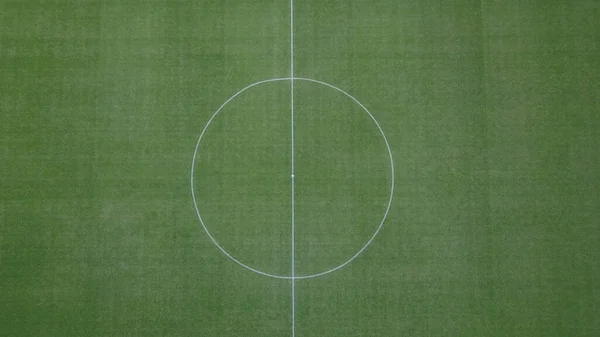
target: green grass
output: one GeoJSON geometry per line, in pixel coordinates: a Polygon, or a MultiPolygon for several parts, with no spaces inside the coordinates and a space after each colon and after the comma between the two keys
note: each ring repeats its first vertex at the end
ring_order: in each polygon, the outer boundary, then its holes
{"type": "MultiPolygon", "coordinates": [[[[296,336],[599,336],[600,270],[600,154],[600,80],[600,7],[596,1],[373,1],[295,0],[295,75],[326,81],[351,93],[374,114],[388,137],[395,162],[395,198],[383,229],[366,251],[345,268],[322,277],[296,281],[296,336]]],[[[207,121],[223,102],[250,83],[290,74],[289,1],[192,1],[0,0],[0,336],[291,336],[291,283],[254,274],[232,262],[215,247],[198,221],[190,195],[190,169],[195,144],[207,121]]],[[[227,105],[208,128],[199,150],[194,179],[198,203],[207,226],[221,245],[241,261],[266,272],[288,275],[291,269],[290,126],[290,82],[276,82],[253,87],[227,105]]],[[[305,275],[333,268],[353,255],[374,232],[385,210],[391,176],[385,144],[372,121],[358,106],[338,92],[313,83],[297,81],[294,94],[296,195],[296,274],[305,275]]]]}

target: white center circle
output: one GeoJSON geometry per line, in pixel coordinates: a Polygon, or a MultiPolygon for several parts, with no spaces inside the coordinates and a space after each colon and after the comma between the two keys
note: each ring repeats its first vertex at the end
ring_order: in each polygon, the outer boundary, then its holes
{"type": "MultiPolygon", "coordinates": [[[[371,244],[382,228],[390,210],[392,202],[394,190],[394,164],[391,149],[386,136],[382,128],[378,122],[368,109],[354,97],[345,91],[333,85],[317,80],[306,78],[295,77],[293,78],[274,78],[253,83],[240,90],[232,96],[220,106],[210,118],[204,127],[198,139],[194,152],[192,163],[190,180],[192,197],[197,216],[204,230],[212,241],[220,251],[237,264],[251,271],[264,276],[281,279],[307,279],[325,275],[341,269],[355,259],[371,244]],[[224,107],[242,93],[251,88],[262,84],[281,81],[303,81],[315,83],[333,89],[349,98],[368,114],[370,118],[376,125],[384,141],[389,158],[389,162],[391,175],[391,181],[388,202],[384,213],[379,224],[374,232],[367,242],[352,256],[344,262],[333,268],[317,273],[305,275],[298,275],[290,276],[267,273],[252,267],[240,261],[222,247],[210,232],[203,219],[197,202],[194,187],[194,168],[196,163],[198,150],[205,134],[214,119],[224,107]]],[[[292,173],[291,178],[295,178],[292,173]]]]}

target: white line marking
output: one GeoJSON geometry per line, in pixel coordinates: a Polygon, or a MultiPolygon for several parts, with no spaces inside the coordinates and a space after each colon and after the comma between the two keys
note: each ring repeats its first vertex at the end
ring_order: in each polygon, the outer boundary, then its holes
{"type": "Polygon", "coordinates": [[[292,337],[295,337],[295,196],[294,165],[295,154],[294,151],[294,7],[293,0],[290,0],[290,79],[291,115],[291,293],[291,308],[292,330],[292,337]]]}
{"type": "Polygon", "coordinates": [[[337,271],[350,263],[363,253],[366,249],[374,240],[382,228],[391,208],[395,185],[395,175],[394,162],[390,145],[382,128],[378,122],[368,109],[353,96],[341,89],[325,82],[313,79],[298,77],[275,78],[259,81],[249,85],[240,90],[223,103],[210,118],[204,127],[198,139],[191,164],[190,183],[192,198],[197,216],[204,230],[218,249],[230,259],[239,265],[253,272],[261,275],[279,279],[286,279],[291,280],[292,276],[277,275],[264,272],[245,264],[238,260],[225,250],[211,234],[202,218],[195,195],[194,186],[194,169],[200,144],[205,134],[213,120],[224,107],[242,93],[251,88],[262,84],[283,81],[305,81],[320,84],[338,91],[354,101],[357,104],[368,114],[377,127],[384,141],[388,153],[391,173],[391,183],[387,207],[379,225],[372,236],[361,249],[345,262],[334,268],[318,273],[298,276],[294,275],[293,280],[308,279],[318,277],[337,271]]]}
{"type": "Polygon", "coordinates": [[[292,80],[294,77],[294,9],[293,0],[290,0],[290,58],[291,64],[290,68],[291,78],[292,80]]]}

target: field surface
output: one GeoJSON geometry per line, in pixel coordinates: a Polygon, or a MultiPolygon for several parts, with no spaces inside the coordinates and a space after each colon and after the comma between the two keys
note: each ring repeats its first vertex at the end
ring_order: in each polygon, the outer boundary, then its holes
{"type": "Polygon", "coordinates": [[[600,337],[600,1],[537,0],[525,1],[292,0],[213,0],[0,0],[0,337],[101,336],[305,337],[452,336],[600,337]]]}

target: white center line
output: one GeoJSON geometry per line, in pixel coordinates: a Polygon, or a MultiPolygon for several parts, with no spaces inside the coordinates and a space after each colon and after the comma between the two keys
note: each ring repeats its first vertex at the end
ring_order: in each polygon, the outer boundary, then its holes
{"type": "Polygon", "coordinates": [[[293,0],[290,0],[290,85],[291,107],[291,285],[292,297],[291,299],[292,337],[295,337],[295,204],[294,159],[295,154],[294,153],[294,9],[293,0]]]}

